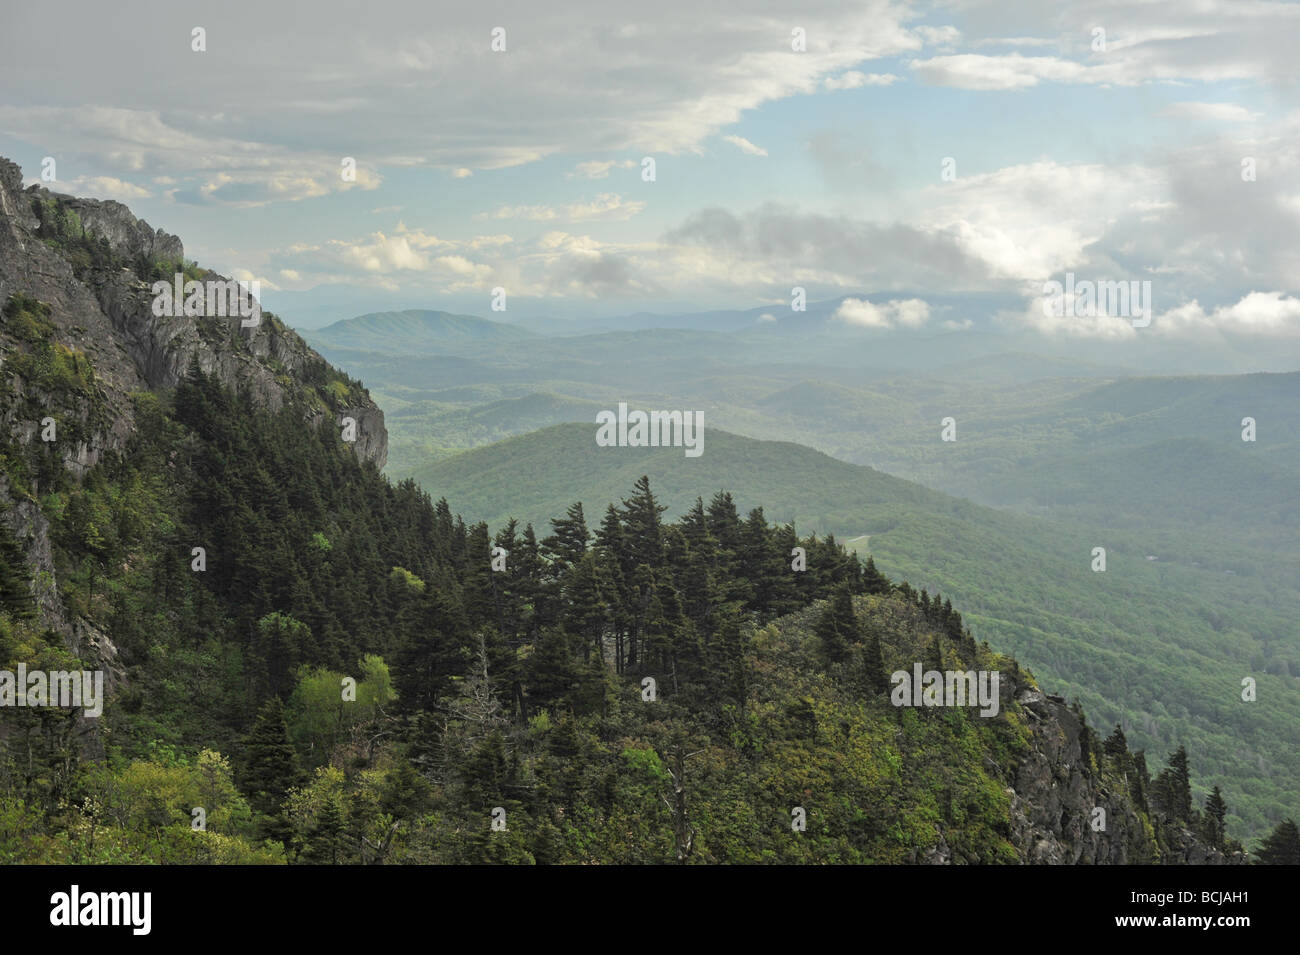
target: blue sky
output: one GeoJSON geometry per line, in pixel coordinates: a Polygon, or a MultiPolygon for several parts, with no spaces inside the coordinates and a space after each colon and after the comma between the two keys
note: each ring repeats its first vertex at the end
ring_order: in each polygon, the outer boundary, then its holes
{"type": "MultiPolygon", "coordinates": [[[[1094,280],[1152,281],[1159,334],[1300,336],[1300,115],[1292,57],[1300,44],[1300,7],[1290,3],[954,3],[654,4],[477,4],[469,8],[416,2],[286,8],[264,4],[50,4],[0,13],[0,150],[39,182],[44,157],[56,159],[55,191],[123,200],[151,224],[184,237],[189,255],[223,273],[261,281],[264,300],[292,321],[294,304],[334,302],[337,310],[436,306],[486,315],[492,288],[508,290],[507,318],[781,305],[798,284],[814,299],[856,294],[883,305],[957,293],[1001,293],[1016,303],[997,319],[1054,336],[1125,337],[1135,330],[1116,315],[1066,323],[1043,315],[1041,286],[1069,271],[1094,280]],[[41,42],[52,19],[81,26],[61,35],[57,70],[41,42]],[[339,176],[341,157],[357,159],[356,182],[339,176]],[[493,27],[506,29],[506,50],[490,50],[493,27]],[[641,180],[643,157],[656,159],[656,181],[641,180]],[[792,30],[805,30],[806,49],[792,50],[792,30]],[[955,178],[940,177],[945,156],[955,160],[955,178]]],[[[880,328],[932,320],[920,306],[845,311],[844,321],[880,328]]]]}

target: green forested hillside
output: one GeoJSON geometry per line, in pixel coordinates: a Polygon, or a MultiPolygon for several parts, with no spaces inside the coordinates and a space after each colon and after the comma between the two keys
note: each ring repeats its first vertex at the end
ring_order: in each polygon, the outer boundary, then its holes
{"type": "Polygon", "coordinates": [[[1290,489],[1300,483],[1300,373],[1217,376],[1120,377],[1121,371],[1048,356],[991,355],[946,366],[920,365],[910,373],[887,367],[877,346],[844,338],[785,339],[753,332],[726,337],[714,332],[673,329],[499,342],[444,344],[426,356],[415,338],[375,336],[375,344],[347,349],[320,342],[327,355],[372,385],[393,411],[390,474],[404,478],[431,460],[557,423],[591,420],[593,410],[627,400],[635,406],[702,409],[711,427],[766,440],[792,441],[981,503],[1112,531],[1136,528],[1186,550],[1217,549],[1225,543],[1300,558],[1300,542],[1290,489]],[[520,416],[503,415],[487,427],[475,417],[510,399],[520,401],[520,416]],[[957,441],[940,442],[941,420],[955,418],[957,441]],[[1242,418],[1256,419],[1257,441],[1241,441],[1242,418]]]}
{"type": "Polygon", "coordinates": [[[1220,785],[1232,798],[1235,825],[1259,835],[1279,821],[1276,806],[1300,807],[1300,652],[1292,632],[1300,565],[1228,543],[1211,552],[1178,550],[1179,541],[1137,532],[1095,532],[987,509],[788,443],[755,441],[706,428],[705,453],[688,459],[680,449],[600,448],[594,442],[595,425],[562,425],[439,462],[417,472],[427,491],[458,501],[465,514],[499,526],[511,517],[536,521],[575,498],[590,504],[614,498],[641,473],[650,475],[670,515],[684,513],[696,497],[731,488],[741,509],[761,505],[770,521],[794,521],[802,532],[830,533],[874,557],[884,572],[953,596],[980,637],[1019,656],[1106,725],[1121,721],[1137,744],[1163,751],[1187,742],[1202,785],[1220,785]],[[1260,683],[1257,702],[1242,702],[1240,681],[1249,675],[1260,683]],[[1107,548],[1107,571],[1091,571],[1093,547],[1107,548]]]}
{"type": "MultiPolygon", "coordinates": [[[[1037,736],[1030,726],[1057,712],[1014,661],[977,644],[950,602],[891,582],[832,542],[741,513],[723,492],[669,524],[644,477],[590,526],[577,502],[541,532],[466,524],[409,483],[394,488],[325,427],[304,426],[298,407],[262,412],[194,367],[172,395],[138,394],[135,437],[79,483],[40,467],[41,445],[10,448],[6,483],[49,513],[56,574],[69,609],[114,635],[117,677],[91,754],[79,745],[76,711],[21,708],[0,713],[0,858],[8,862],[367,863],[390,862],[1015,862],[1051,843],[1056,861],[1177,861],[1233,848],[1216,802],[1194,806],[1183,751],[1155,778],[1117,732],[1107,742],[1073,721],[1077,750],[1060,750],[1056,726],[1037,736]],[[916,665],[1000,673],[996,712],[980,716],[971,707],[905,708],[890,705],[888,672],[916,665]],[[1047,834],[1029,827],[1025,804],[1054,774],[1076,779],[1081,793],[1047,834]],[[1084,822],[1101,799],[1113,818],[1110,834],[1090,833],[1084,822]]],[[[4,532],[0,558],[0,653],[4,666],[75,668],[84,664],[37,624],[15,544],[4,532]]]]}

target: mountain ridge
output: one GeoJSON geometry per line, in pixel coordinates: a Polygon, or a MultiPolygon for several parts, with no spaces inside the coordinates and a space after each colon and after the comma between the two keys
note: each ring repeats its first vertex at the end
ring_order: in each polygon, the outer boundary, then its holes
{"type": "MultiPolygon", "coordinates": [[[[572,511],[545,541],[467,524],[408,482],[394,486],[379,474],[387,450],[383,415],[360,383],[333,368],[269,312],[250,330],[237,317],[156,316],[149,295],[152,281],[220,279],[183,258],[183,245],[116,206],[27,189],[13,164],[0,167],[0,343],[7,396],[0,464],[0,650],[5,662],[109,671],[104,723],[74,712],[0,711],[0,858],[29,862],[622,862],[699,861],[1242,862],[1245,857],[1190,805],[1190,787],[1168,769],[1153,780],[1117,733],[1099,756],[1096,736],[1009,659],[978,645],[951,607],[886,579],[831,542],[738,516],[725,500],[694,519],[663,525],[655,497],[639,483],[593,534],[572,511]],[[927,655],[943,668],[993,667],[1007,674],[1005,711],[985,721],[957,703],[940,713],[892,708],[877,687],[887,674],[873,652],[898,665],[927,655]],[[684,838],[684,809],[661,809],[662,782],[700,740],[719,785],[691,783],[696,837],[684,838]],[[801,799],[824,825],[792,840],[788,800],[801,799]],[[495,838],[484,812],[495,805],[511,814],[510,834],[495,838]],[[339,709],[339,685],[358,672],[356,709],[339,709]],[[806,574],[787,569],[791,540],[810,555],[806,574]],[[647,709],[642,676],[660,680],[663,705],[647,709]],[[1110,830],[1084,825],[1098,804],[1110,811],[1110,830]],[[1153,785],[1153,810],[1123,773],[1153,785]],[[190,825],[193,806],[207,806],[207,828],[190,825]],[[872,822],[865,811],[888,799],[888,816],[872,822]],[[762,804],[764,816],[736,816],[737,806],[762,804]],[[498,572],[493,545],[514,557],[498,572]],[[26,741],[20,764],[8,743],[26,741]]],[[[881,474],[873,480],[930,502],[939,496],[881,474]]]]}

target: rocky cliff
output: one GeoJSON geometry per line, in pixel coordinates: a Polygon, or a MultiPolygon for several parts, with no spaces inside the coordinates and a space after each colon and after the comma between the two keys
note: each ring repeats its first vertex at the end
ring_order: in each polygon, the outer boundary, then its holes
{"type": "MultiPolygon", "coordinates": [[[[0,407],[0,439],[18,456],[42,444],[76,480],[83,480],[107,453],[122,450],[136,428],[133,393],[173,389],[193,364],[231,389],[248,391],[257,405],[276,411],[289,407],[300,411],[306,427],[339,426],[348,418],[355,420],[355,441],[349,443],[355,454],[382,467],[388,454],[383,415],[360,384],[338,373],[270,312],[263,312],[255,327],[244,327],[241,315],[155,315],[153,286],[159,280],[172,284],[176,273],[200,283],[227,279],[186,261],[181,240],[137,218],[122,203],[64,196],[36,184],[24,189],[20,167],[0,157],[0,306],[7,306],[0,334],[4,399],[0,407]]],[[[26,550],[42,624],[60,633],[71,651],[100,658],[111,682],[121,677],[111,640],[90,621],[70,615],[60,599],[45,517],[41,512],[39,476],[20,489],[0,471],[0,518],[26,550]]]]}

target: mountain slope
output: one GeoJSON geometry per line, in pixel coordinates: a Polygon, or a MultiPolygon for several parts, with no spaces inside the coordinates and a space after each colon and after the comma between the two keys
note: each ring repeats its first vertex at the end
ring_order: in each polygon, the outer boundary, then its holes
{"type": "MultiPolygon", "coordinates": [[[[379,472],[385,449],[382,417],[359,384],[331,368],[269,314],[256,329],[203,313],[162,320],[150,307],[150,279],[176,271],[207,280],[174,238],[147,228],[123,207],[20,189],[16,168],[0,166],[0,273],[4,440],[0,452],[0,673],[39,675],[16,699],[0,678],[0,861],[29,863],[266,864],[558,862],[1242,862],[1212,813],[1194,807],[1180,751],[1155,778],[1118,733],[1099,752],[1097,735],[1009,659],[977,645],[953,608],[887,580],[833,543],[738,514],[725,498],[670,525],[644,483],[592,530],[574,509],[546,540],[466,523],[407,483],[394,487],[379,472]],[[938,709],[893,707],[884,690],[889,668],[910,663],[1005,676],[982,715],[958,699],[938,709]],[[80,671],[109,677],[97,707],[37,693],[40,678],[80,671]],[[813,824],[796,838],[789,824],[796,806],[813,824]],[[1111,817],[1104,832],[1084,824],[1099,806],[1111,817]],[[794,547],[808,556],[798,573],[787,561],[794,547]]],[[[906,486],[881,482],[902,510],[906,486]]]]}
{"type": "Polygon", "coordinates": [[[1105,534],[995,511],[788,443],[755,441],[706,428],[703,456],[688,460],[680,448],[600,448],[594,442],[595,425],[560,425],[418,468],[416,478],[430,494],[457,501],[464,514],[499,525],[511,516],[546,529],[545,519],[577,499],[594,509],[622,497],[638,475],[647,474],[671,516],[683,513],[694,500],[728,488],[741,510],[762,505],[766,519],[851,539],[866,536],[865,546],[886,573],[949,595],[965,612],[980,636],[1009,651],[1085,705],[1087,712],[1105,724],[1120,722],[1141,746],[1164,751],[1186,741],[1207,781],[1228,791],[1243,823],[1256,833],[1274,824],[1272,804],[1300,807],[1300,729],[1300,650],[1292,637],[1289,592],[1300,571],[1294,561],[1264,561],[1226,549],[1210,561],[1204,553],[1157,549],[1142,534],[1105,534]],[[1248,675],[1270,688],[1255,704],[1242,704],[1239,682],[1248,675]],[[1107,547],[1107,572],[1091,571],[1092,548],[1107,547]],[[1260,765],[1277,768],[1260,777],[1260,765]]]}

